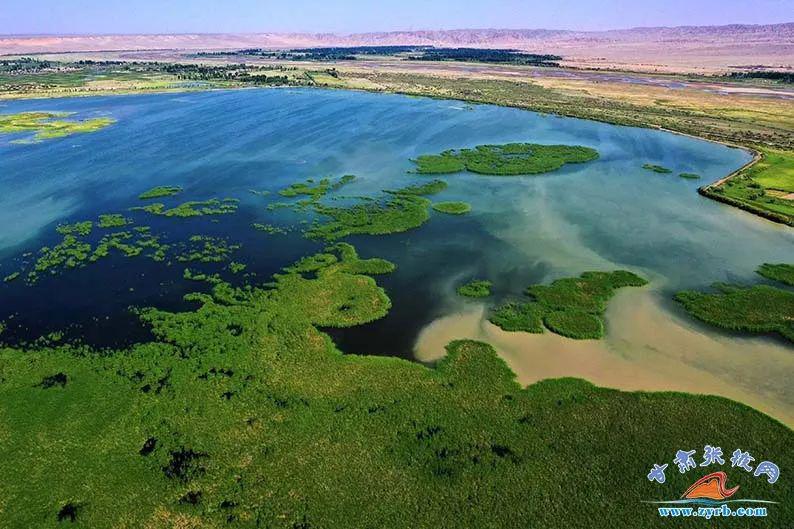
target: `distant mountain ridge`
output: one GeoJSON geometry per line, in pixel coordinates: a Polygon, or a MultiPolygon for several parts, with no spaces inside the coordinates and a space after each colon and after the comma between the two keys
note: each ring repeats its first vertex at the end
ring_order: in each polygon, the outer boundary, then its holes
{"type": "Polygon", "coordinates": [[[596,64],[600,61],[610,65],[641,64],[650,68],[688,64],[695,68],[702,63],[704,67],[725,68],[737,64],[761,64],[785,68],[794,67],[794,22],[780,24],[752,25],[650,27],[597,31],[534,29],[469,29],[374,32],[343,35],[327,33],[188,34],[120,35],[34,35],[0,36],[0,54],[153,50],[208,50],[250,48],[293,48],[319,46],[399,45],[429,45],[451,47],[514,48],[530,52],[560,54],[573,63],[596,64]]]}

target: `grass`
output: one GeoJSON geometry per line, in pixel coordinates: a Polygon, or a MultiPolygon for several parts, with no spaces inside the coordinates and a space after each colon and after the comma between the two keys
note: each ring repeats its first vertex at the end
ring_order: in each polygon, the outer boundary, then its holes
{"type": "Polygon", "coordinates": [[[188,242],[181,247],[179,252],[175,257],[178,262],[184,262],[216,263],[228,260],[233,252],[239,249],[241,245],[235,244],[230,244],[226,239],[202,235],[193,235],[188,240],[188,242]]]}
{"type": "Polygon", "coordinates": [[[32,141],[38,141],[69,136],[74,134],[95,132],[115,123],[114,119],[106,117],[81,120],[73,120],[65,119],[72,113],[56,112],[25,112],[14,114],[0,114],[0,133],[13,134],[30,132],[35,133],[32,137],[32,141]]]}
{"type": "Polygon", "coordinates": [[[283,235],[288,233],[287,229],[283,227],[270,224],[258,223],[252,223],[252,227],[257,230],[269,234],[278,234],[283,235]]]}
{"type": "Polygon", "coordinates": [[[699,174],[686,172],[683,172],[678,174],[680,178],[695,180],[693,179],[700,179],[701,177],[699,174]]]}
{"type": "MultiPolygon", "coordinates": [[[[749,333],[776,333],[793,342],[794,338],[794,292],[767,285],[742,286],[718,283],[713,286],[716,292],[683,291],[676,294],[675,298],[690,315],[706,323],[725,329],[749,333]]],[[[764,264],[757,270],[760,275],[789,285],[794,284],[794,266],[787,264],[764,264]]]]}
{"type": "Polygon", "coordinates": [[[169,209],[162,203],[154,203],[144,206],[138,206],[130,208],[131,211],[143,211],[155,215],[169,217],[188,218],[209,215],[218,215],[235,213],[238,208],[237,199],[229,198],[220,199],[215,198],[203,201],[188,201],[169,209]]]}
{"type": "Polygon", "coordinates": [[[794,265],[790,264],[777,264],[763,263],[756,272],[765,278],[781,282],[794,287],[794,265]]]}
{"type": "Polygon", "coordinates": [[[471,205],[465,202],[455,201],[448,201],[446,202],[437,202],[432,204],[433,210],[446,214],[459,215],[465,214],[471,211],[471,205]]]}
{"type": "Polygon", "coordinates": [[[181,192],[182,188],[179,186],[157,186],[139,195],[138,199],[144,200],[167,197],[175,195],[181,192]]]}
{"type": "Polygon", "coordinates": [[[99,220],[97,224],[98,228],[110,228],[123,227],[131,223],[130,219],[127,218],[120,214],[104,214],[99,216],[99,220]]]}
{"type": "Polygon", "coordinates": [[[329,222],[313,224],[306,232],[306,236],[313,239],[333,241],[355,234],[382,235],[403,232],[419,227],[429,219],[430,200],[419,195],[438,192],[443,188],[438,182],[432,182],[425,186],[412,186],[399,190],[386,192],[388,198],[384,200],[377,200],[366,197],[359,203],[350,206],[334,207],[316,202],[311,203],[314,212],[321,216],[330,218],[329,222]]]}
{"type": "MultiPolygon", "coordinates": [[[[318,327],[349,327],[384,317],[390,308],[389,297],[366,271],[387,272],[394,266],[383,260],[361,259],[350,245],[338,244],[287,267],[267,286],[233,287],[223,282],[211,282],[211,292],[189,295],[196,308],[182,313],[143,308],[137,314],[155,338],[119,351],[94,352],[83,346],[57,345],[26,349],[0,348],[0,471],[4,522],[10,527],[91,527],[372,527],[387,528],[457,526],[502,528],[531,525],[544,528],[591,527],[629,528],[651,526],[659,520],[655,507],[640,503],[679,495],[698,476],[668,470],[664,487],[644,479],[652,463],[670,461],[678,448],[696,448],[705,443],[749,449],[758,460],[769,458],[785,469],[794,466],[793,431],[759,412],[722,398],[671,393],[619,392],[573,379],[546,380],[523,389],[489,344],[466,340],[450,342],[447,356],[433,368],[399,359],[342,354],[318,327]],[[592,517],[605,501],[599,490],[608,490],[610,518],[592,517]],[[549,491],[564,491],[564,498],[549,497],[549,491]]],[[[768,519],[756,519],[754,527],[770,527],[794,516],[794,489],[787,479],[772,485],[741,471],[730,475],[747,496],[776,501],[768,519]]]]}
{"type": "Polygon", "coordinates": [[[504,330],[538,333],[543,332],[543,325],[554,333],[574,339],[600,339],[604,333],[603,312],[616,289],[630,286],[637,287],[647,284],[646,280],[628,271],[620,270],[612,272],[586,272],[577,278],[565,278],[556,280],[549,285],[533,285],[527,288],[526,294],[534,300],[528,303],[510,303],[494,310],[489,317],[490,321],[504,330]]]}
{"type": "Polygon", "coordinates": [[[643,169],[662,174],[667,174],[672,173],[672,170],[663,166],[647,163],[643,165],[643,169]]]}
{"type": "Polygon", "coordinates": [[[456,290],[459,295],[467,297],[478,298],[487,297],[491,295],[492,282],[487,280],[473,280],[458,287],[456,290]]]}
{"type": "Polygon", "coordinates": [[[482,145],[471,149],[449,150],[437,155],[421,155],[415,161],[417,166],[416,173],[428,174],[456,173],[464,170],[485,175],[523,175],[544,173],[556,170],[568,163],[584,163],[598,158],[598,151],[587,147],[566,145],[545,145],[525,143],[515,143],[502,145],[482,145]]]}
{"type": "Polygon", "coordinates": [[[418,185],[407,186],[398,190],[387,190],[386,193],[402,196],[408,195],[423,196],[436,194],[445,190],[448,186],[446,182],[442,180],[437,179],[418,185]]]}
{"type": "Polygon", "coordinates": [[[488,318],[490,322],[496,325],[505,331],[514,332],[543,333],[543,317],[547,309],[536,303],[508,303],[492,311],[488,318]]]}
{"type": "Polygon", "coordinates": [[[307,196],[314,203],[332,191],[337,190],[356,179],[355,175],[344,175],[334,182],[329,178],[324,178],[316,182],[312,179],[307,180],[306,182],[294,183],[288,187],[279,191],[280,196],[291,198],[301,196],[307,196]]]}
{"type": "Polygon", "coordinates": [[[123,227],[132,224],[131,220],[119,214],[101,214],[97,223],[90,221],[82,221],[69,224],[62,224],[56,227],[55,231],[62,236],[61,240],[52,246],[43,246],[36,253],[36,258],[31,265],[25,265],[22,270],[14,272],[6,278],[8,282],[19,277],[24,273],[28,284],[34,284],[40,280],[43,275],[54,276],[66,270],[82,268],[107,257],[113,252],[128,257],[143,255],[155,261],[164,261],[169,245],[160,242],[160,238],[151,234],[149,226],[138,226],[129,231],[120,231],[107,233],[98,238],[94,235],[94,226],[104,229],[123,227]]]}

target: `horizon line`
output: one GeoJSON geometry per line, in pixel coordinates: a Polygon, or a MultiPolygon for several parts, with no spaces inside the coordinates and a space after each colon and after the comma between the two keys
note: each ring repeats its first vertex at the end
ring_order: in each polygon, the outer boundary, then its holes
{"type": "Polygon", "coordinates": [[[748,24],[744,23],[736,23],[705,25],[645,26],[638,26],[592,30],[567,29],[559,28],[531,28],[489,27],[481,28],[471,27],[444,29],[400,29],[376,31],[341,32],[305,31],[278,31],[206,32],[199,31],[193,32],[151,32],[85,33],[0,33],[0,38],[7,38],[11,37],[22,38],[49,37],[96,37],[129,36],[187,36],[198,35],[205,36],[228,35],[300,35],[348,37],[362,35],[382,34],[446,32],[475,31],[538,31],[576,33],[604,33],[620,31],[674,29],[721,28],[737,26],[756,27],[794,25],[794,20],[785,22],[748,24]]]}

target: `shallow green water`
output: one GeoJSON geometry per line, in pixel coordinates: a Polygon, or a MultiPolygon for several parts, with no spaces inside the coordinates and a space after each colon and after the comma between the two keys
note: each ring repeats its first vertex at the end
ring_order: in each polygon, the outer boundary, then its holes
{"type": "MultiPolygon", "coordinates": [[[[287,235],[269,235],[250,228],[253,222],[295,226],[305,216],[265,207],[280,197],[253,195],[249,190],[277,190],[302,179],[355,173],[360,178],[339,193],[346,195],[368,194],[428,179],[407,173],[415,155],[488,143],[523,142],[580,144],[598,149],[601,159],[545,175],[524,177],[486,177],[462,173],[444,177],[450,185],[437,200],[471,202],[474,211],[461,217],[433,213],[431,222],[416,230],[388,237],[349,237],[363,256],[381,256],[398,264],[398,272],[382,280],[395,304],[390,315],[377,323],[333,334],[345,351],[408,356],[421,328],[438,317],[458,310],[467,303],[454,293],[456,285],[476,277],[493,280],[495,300],[518,295],[526,285],[594,269],[628,268],[651,278],[664,298],[681,287],[705,287],[715,281],[755,281],[754,269],[760,262],[794,262],[794,232],[698,196],[696,186],[727,174],[749,160],[746,152],[682,136],[488,106],[468,108],[457,102],[351,92],[277,89],[13,102],[0,107],[2,114],[31,110],[74,111],[79,118],[111,116],[119,122],[103,131],[27,145],[9,143],[23,136],[0,136],[0,276],[21,268],[25,253],[57,241],[56,224],[93,218],[102,213],[123,212],[173,241],[194,234],[221,235],[243,245],[233,259],[246,263],[261,282],[280,267],[322,245],[302,239],[299,229],[287,235]],[[242,200],[238,213],[217,218],[165,219],[125,210],[140,203],[136,196],[157,185],[179,185],[185,189],[176,201],[231,197],[242,200]],[[672,168],[673,175],[659,175],[641,168],[645,162],[672,168]],[[701,174],[701,183],[675,177],[681,171],[701,174]]],[[[126,312],[128,305],[182,306],[181,296],[198,285],[182,279],[183,266],[118,257],[26,286],[21,280],[0,285],[0,319],[8,323],[7,339],[21,339],[64,328],[97,344],[116,344],[145,337],[145,333],[126,312]]],[[[666,310],[680,310],[665,300],[666,310]]]]}

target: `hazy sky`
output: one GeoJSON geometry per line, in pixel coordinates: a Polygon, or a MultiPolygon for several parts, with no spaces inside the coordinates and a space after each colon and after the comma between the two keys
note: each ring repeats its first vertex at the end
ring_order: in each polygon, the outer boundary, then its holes
{"type": "Polygon", "coordinates": [[[398,30],[472,28],[536,28],[592,30],[640,26],[707,25],[738,23],[773,23],[794,21],[794,0],[454,0],[138,0],[0,0],[0,34],[251,32],[332,32],[341,33],[398,30]]]}

